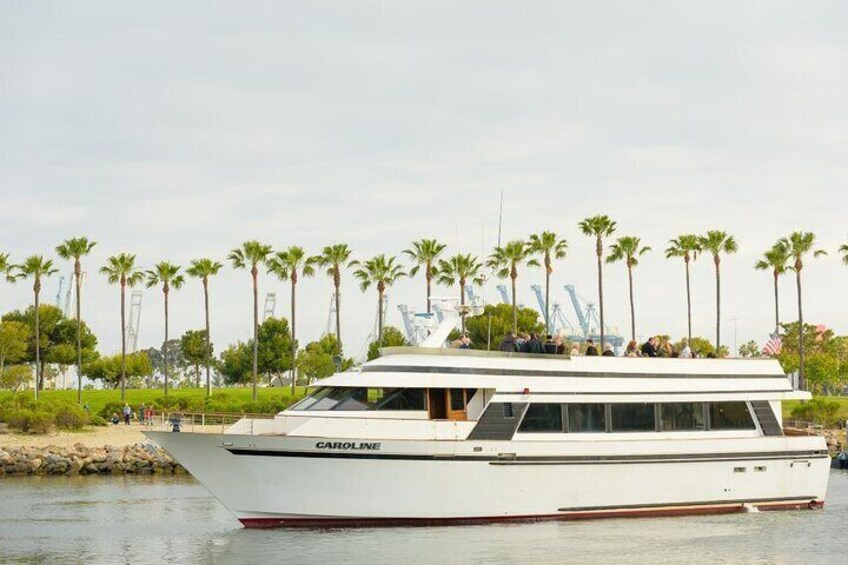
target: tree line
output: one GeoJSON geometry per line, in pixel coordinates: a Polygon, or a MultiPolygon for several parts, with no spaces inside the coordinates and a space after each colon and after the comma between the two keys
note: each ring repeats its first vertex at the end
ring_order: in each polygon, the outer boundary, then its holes
{"type": "MultiPolygon", "coordinates": [[[[379,254],[364,260],[352,259],[352,251],[347,244],[328,245],[318,255],[309,255],[302,247],[292,246],[275,252],[272,246],[255,240],[245,242],[226,255],[232,269],[249,271],[252,283],[253,338],[251,342],[251,380],[255,399],[259,369],[258,281],[261,271],[291,283],[291,386],[295,387],[295,372],[297,354],[296,321],[297,286],[301,276],[310,277],[320,268],[333,280],[335,306],[335,337],[340,353],[342,349],[340,296],[341,274],[351,268],[362,292],[376,288],[378,303],[378,344],[382,341],[384,321],[382,316],[385,291],[400,279],[423,272],[428,313],[433,282],[458,289],[459,303],[465,305],[465,285],[484,283],[486,267],[498,278],[510,280],[513,331],[517,331],[518,315],[516,288],[520,267],[543,267],[545,271],[545,328],[550,330],[550,280],[555,261],[565,259],[568,248],[568,241],[549,230],[497,246],[487,258],[459,253],[445,257],[447,246],[434,239],[420,239],[401,252],[412,262],[409,268],[399,262],[398,256],[379,254]]],[[[211,391],[211,326],[209,316],[210,281],[225,265],[211,258],[196,258],[185,268],[163,260],[144,272],[136,265],[136,255],[124,252],[111,256],[99,271],[120,291],[120,330],[121,334],[120,377],[121,398],[125,397],[127,369],[126,332],[126,289],[140,284],[161,288],[164,298],[164,386],[166,395],[169,387],[169,300],[171,291],[181,289],[189,276],[202,284],[205,319],[204,341],[207,396],[211,391]]],[[[635,340],[636,324],[633,272],[641,256],[652,250],[633,235],[619,236],[610,246],[606,255],[604,244],[617,232],[618,224],[606,215],[597,215],[578,222],[579,231],[595,241],[601,346],[605,339],[603,279],[603,264],[621,262],[626,266],[629,292],[631,337],[635,340]]],[[[691,313],[690,264],[701,254],[708,254],[714,263],[716,286],[716,348],[721,348],[721,256],[738,252],[738,243],[733,236],[722,230],[711,230],[703,234],[682,234],[668,242],[665,257],[683,259],[685,270],[688,336],[691,341],[691,313]]],[[[826,251],[818,248],[815,233],[796,231],[778,240],[754,266],[759,270],[771,270],[774,281],[776,332],[780,326],[778,303],[778,279],[783,274],[792,270],[796,275],[798,323],[803,325],[801,272],[806,258],[824,255],[826,251]]],[[[0,253],[0,270],[10,282],[31,279],[33,294],[34,361],[37,375],[43,375],[40,308],[42,281],[58,271],[52,259],[36,254],[14,264],[6,253],[0,253]]],[[[82,402],[83,329],[80,292],[83,260],[97,244],[85,237],[74,237],[63,242],[55,248],[57,256],[73,264],[75,299],[76,364],[78,379],[78,402],[82,402]]],[[[804,382],[804,341],[798,335],[799,374],[804,382]]],[[[848,247],[848,243],[839,247],[843,263],[848,264],[848,247]]],[[[35,394],[37,400],[40,383],[36,377],[35,394]]]]}

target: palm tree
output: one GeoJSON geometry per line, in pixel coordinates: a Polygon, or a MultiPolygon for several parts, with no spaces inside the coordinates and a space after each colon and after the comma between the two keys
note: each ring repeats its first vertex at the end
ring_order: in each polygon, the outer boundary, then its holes
{"type": "Polygon", "coordinates": [[[34,319],[35,361],[36,375],[34,396],[37,401],[39,389],[43,386],[43,367],[41,363],[40,352],[41,348],[40,329],[39,300],[42,278],[46,278],[59,271],[53,267],[52,260],[46,260],[41,256],[33,256],[27,258],[23,264],[12,266],[14,274],[10,275],[16,279],[22,279],[33,278],[34,304],[34,319]]]}
{"type": "Polygon", "coordinates": [[[170,263],[166,261],[162,261],[155,265],[154,269],[146,271],[146,286],[150,288],[155,286],[161,284],[164,297],[164,324],[165,328],[163,348],[164,395],[168,395],[169,371],[169,296],[172,288],[176,290],[180,289],[183,285],[185,281],[184,276],[180,273],[181,267],[170,263]]]}
{"type": "Polygon", "coordinates": [[[296,385],[296,356],[297,352],[296,329],[296,289],[298,281],[298,270],[305,276],[313,276],[315,272],[314,268],[316,257],[307,257],[306,253],[303,248],[296,246],[291,246],[287,249],[277,253],[267,261],[268,272],[274,274],[281,280],[289,279],[291,283],[291,319],[292,341],[292,357],[291,380],[292,394],[294,394],[296,385]]]}
{"type": "Polygon", "coordinates": [[[14,277],[10,274],[10,270],[13,265],[9,261],[9,254],[5,253],[0,253],[0,273],[5,274],[10,282],[14,281],[14,277]]]}
{"type": "Polygon", "coordinates": [[[121,392],[121,402],[125,401],[126,377],[126,320],[125,297],[126,288],[135,286],[143,280],[144,274],[136,268],[135,263],[136,256],[132,254],[122,253],[109,258],[106,265],[101,268],[100,272],[106,276],[110,284],[120,284],[121,336],[121,376],[120,380],[121,392]]]}
{"type": "Polygon", "coordinates": [[[709,230],[706,235],[699,238],[700,246],[703,252],[712,254],[715,267],[716,277],[716,352],[720,347],[720,312],[721,308],[720,291],[720,273],[721,253],[729,254],[737,252],[738,245],[734,237],[723,231],[717,230],[709,230]]]}
{"type": "Polygon", "coordinates": [[[424,274],[426,281],[426,310],[429,314],[431,310],[430,300],[432,279],[436,276],[436,271],[435,267],[437,261],[446,248],[446,245],[440,243],[434,239],[423,239],[411,243],[411,248],[402,252],[407,255],[413,260],[415,264],[409,271],[409,276],[414,277],[422,266],[424,267],[424,274]]]}
{"type": "Polygon", "coordinates": [[[205,325],[205,358],[206,380],[206,397],[211,396],[211,345],[210,326],[209,303],[209,278],[217,274],[223,266],[221,263],[207,258],[192,260],[190,267],[186,269],[186,274],[192,277],[201,279],[203,287],[204,295],[205,325]]]}
{"type": "MultiPolygon", "coordinates": [[[[445,260],[440,260],[437,269],[438,283],[448,286],[459,285],[459,291],[460,305],[465,306],[465,288],[468,280],[471,280],[473,284],[483,284],[483,277],[479,274],[483,266],[477,257],[469,254],[457,254],[445,260]]],[[[465,315],[461,314],[461,330],[464,334],[465,328],[465,315]]]]}
{"type": "Polygon", "coordinates": [[[698,236],[693,234],[683,234],[669,241],[669,246],[665,251],[666,258],[679,257],[684,258],[686,281],[687,313],[688,342],[691,342],[692,334],[691,300],[690,283],[690,262],[697,259],[698,254],[701,250],[700,243],[698,236]]]}
{"type": "Polygon", "coordinates": [[[253,240],[242,243],[242,247],[231,250],[228,258],[234,269],[245,269],[249,267],[253,285],[253,368],[253,400],[257,399],[258,352],[258,282],[259,266],[266,264],[268,256],[272,251],[272,247],[253,240]]]}
{"type": "Polygon", "coordinates": [[[522,265],[539,267],[539,263],[534,259],[528,259],[533,255],[533,250],[528,242],[521,240],[513,240],[500,247],[496,247],[487,261],[487,266],[495,270],[495,274],[500,278],[510,278],[511,282],[513,321],[513,332],[517,332],[516,280],[518,276],[518,267],[522,265]]]}
{"type": "Polygon", "coordinates": [[[334,289],[336,320],[336,338],[341,352],[343,350],[341,338],[340,323],[340,294],[341,272],[344,267],[350,267],[354,264],[349,262],[352,251],[351,251],[347,244],[335,244],[323,248],[321,255],[317,256],[314,263],[319,267],[327,269],[326,274],[333,278],[334,289]]]}
{"type": "Polygon", "coordinates": [[[361,263],[357,263],[358,268],[354,271],[354,275],[360,282],[360,288],[364,293],[372,284],[376,286],[378,293],[378,329],[377,342],[382,344],[383,321],[383,297],[386,288],[391,286],[398,280],[407,275],[401,266],[395,263],[396,257],[392,256],[387,258],[383,253],[361,263]]]}
{"type": "Polygon", "coordinates": [[[785,273],[788,267],[787,263],[791,257],[789,250],[778,241],[775,245],[763,254],[762,258],[755,263],[755,270],[771,270],[773,275],[774,289],[775,313],[775,331],[778,331],[780,325],[778,284],[779,276],[785,273]]]}
{"type": "Polygon", "coordinates": [[[75,311],[77,326],[77,352],[78,400],[78,404],[82,404],[81,344],[81,275],[82,277],[81,257],[88,255],[96,244],[94,241],[90,241],[85,237],[78,237],[66,240],[56,248],[56,252],[62,259],[69,260],[73,259],[74,263],[75,295],[75,311]]]}
{"type": "Polygon", "coordinates": [[[794,263],[791,268],[795,271],[796,279],[798,314],[799,342],[799,386],[803,391],[805,388],[804,373],[803,322],[801,272],[803,267],[803,257],[812,252],[814,258],[827,254],[826,250],[816,249],[815,233],[797,231],[779,240],[778,244],[785,247],[789,253],[794,259],[794,263]]]}
{"type": "Polygon", "coordinates": [[[631,339],[636,340],[635,323],[635,311],[633,289],[633,268],[638,265],[638,258],[652,249],[648,246],[641,246],[641,241],[639,237],[629,236],[623,236],[610,246],[610,253],[606,260],[607,263],[613,263],[619,261],[624,260],[626,264],[628,273],[629,293],[631,316],[631,339]]]}
{"type": "Polygon", "coordinates": [[[553,259],[564,259],[568,246],[566,239],[559,239],[554,232],[544,231],[539,234],[534,234],[530,236],[529,244],[533,253],[538,254],[542,256],[546,273],[545,286],[545,313],[544,311],[546,329],[547,333],[551,333],[549,289],[550,289],[550,277],[553,271],[553,259]]]}
{"type": "Polygon", "coordinates": [[[605,335],[604,320],[603,281],[602,269],[603,257],[603,239],[611,235],[616,230],[616,222],[612,220],[606,215],[597,215],[580,221],[579,226],[583,234],[595,238],[597,262],[598,276],[599,308],[599,318],[600,347],[604,348],[604,339],[605,335]]]}

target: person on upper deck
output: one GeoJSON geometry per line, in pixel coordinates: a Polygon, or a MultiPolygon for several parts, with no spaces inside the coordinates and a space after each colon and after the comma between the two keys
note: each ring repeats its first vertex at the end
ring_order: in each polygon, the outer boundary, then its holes
{"type": "Polygon", "coordinates": [[[565,355],[565,346],[563,342],[562,336],[558,334],[554,336],[553,342],[555,347],[555,353],[561,355],[565,355]]]}
{"type": "Polygon", "coordinates": [[[528,353],[536,354],[540,354],[544,353],[544,348],[536,332],[532,332],[529,339],[525,341],[523,352],[528,353]]]}
{"type": "Polygon", "coordinates": [[[587,356],[598,356],[599,354],[598,350],[595,345],[593,339],[587,339],[587,346],[585,354],[587,356]]]}
{"type": "Polygon", "coordinates": [[[638,357],[640,354],[637,342],[634,340],[629,341],[624,353],[624,357],[638,357]]]}
{"type": "Polygon", "coordinates": [[[604,344],[603,352],[602,356],[615,356],[615,353],[613,352],[611,344],[607,343],[604,344]]]}
{"type": "Polygon", "coordinates": [[[544,345],[544,353],[549,354],[556,354],[556,346],[553,341],[553,337],[551,334],[547,334],[546,339],[544,345]]]}
{"type": "Polygon", "coordinates": [[[681,358],[692,358],[692,351],[688,343],[688,339],[684,338],[681,342],[682,346],[679,356],[681,358]]]}
{"type": "Polygon", "coordinates": [[[641,346],[642,357],[658,357],[657,345],[657,341],[655,337],[651,337],[641,346]]]}
{"type": "Polygon", "coordinates": [[[512,332],[510,330],[505,337],[501,341],[499,346],[499,350],[503,352],[511,352],[513,353],[519,351],[515,338],[512,332]]]}

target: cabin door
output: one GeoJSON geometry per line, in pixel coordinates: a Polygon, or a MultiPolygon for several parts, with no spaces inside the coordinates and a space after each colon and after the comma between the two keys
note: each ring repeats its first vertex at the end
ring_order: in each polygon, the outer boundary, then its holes
{"type": "Polygon", "coordinates": [[[442,420],[447,419],[448,415],[447,410],[447,401],[445,389],[428,389],[428,406],[429,418],[433,420],[442,420]]]}

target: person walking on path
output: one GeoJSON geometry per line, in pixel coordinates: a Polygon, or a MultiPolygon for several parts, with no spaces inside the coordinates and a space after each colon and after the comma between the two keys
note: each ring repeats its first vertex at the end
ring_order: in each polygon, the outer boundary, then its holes
{"type": "Polygon", "coordinates": [[[125,403],[125,405],[123,408],[123,416],[125,425],[130,425],[130,419],[132,411],[132,410],[128,404],[129,403],[125,403]]]}

